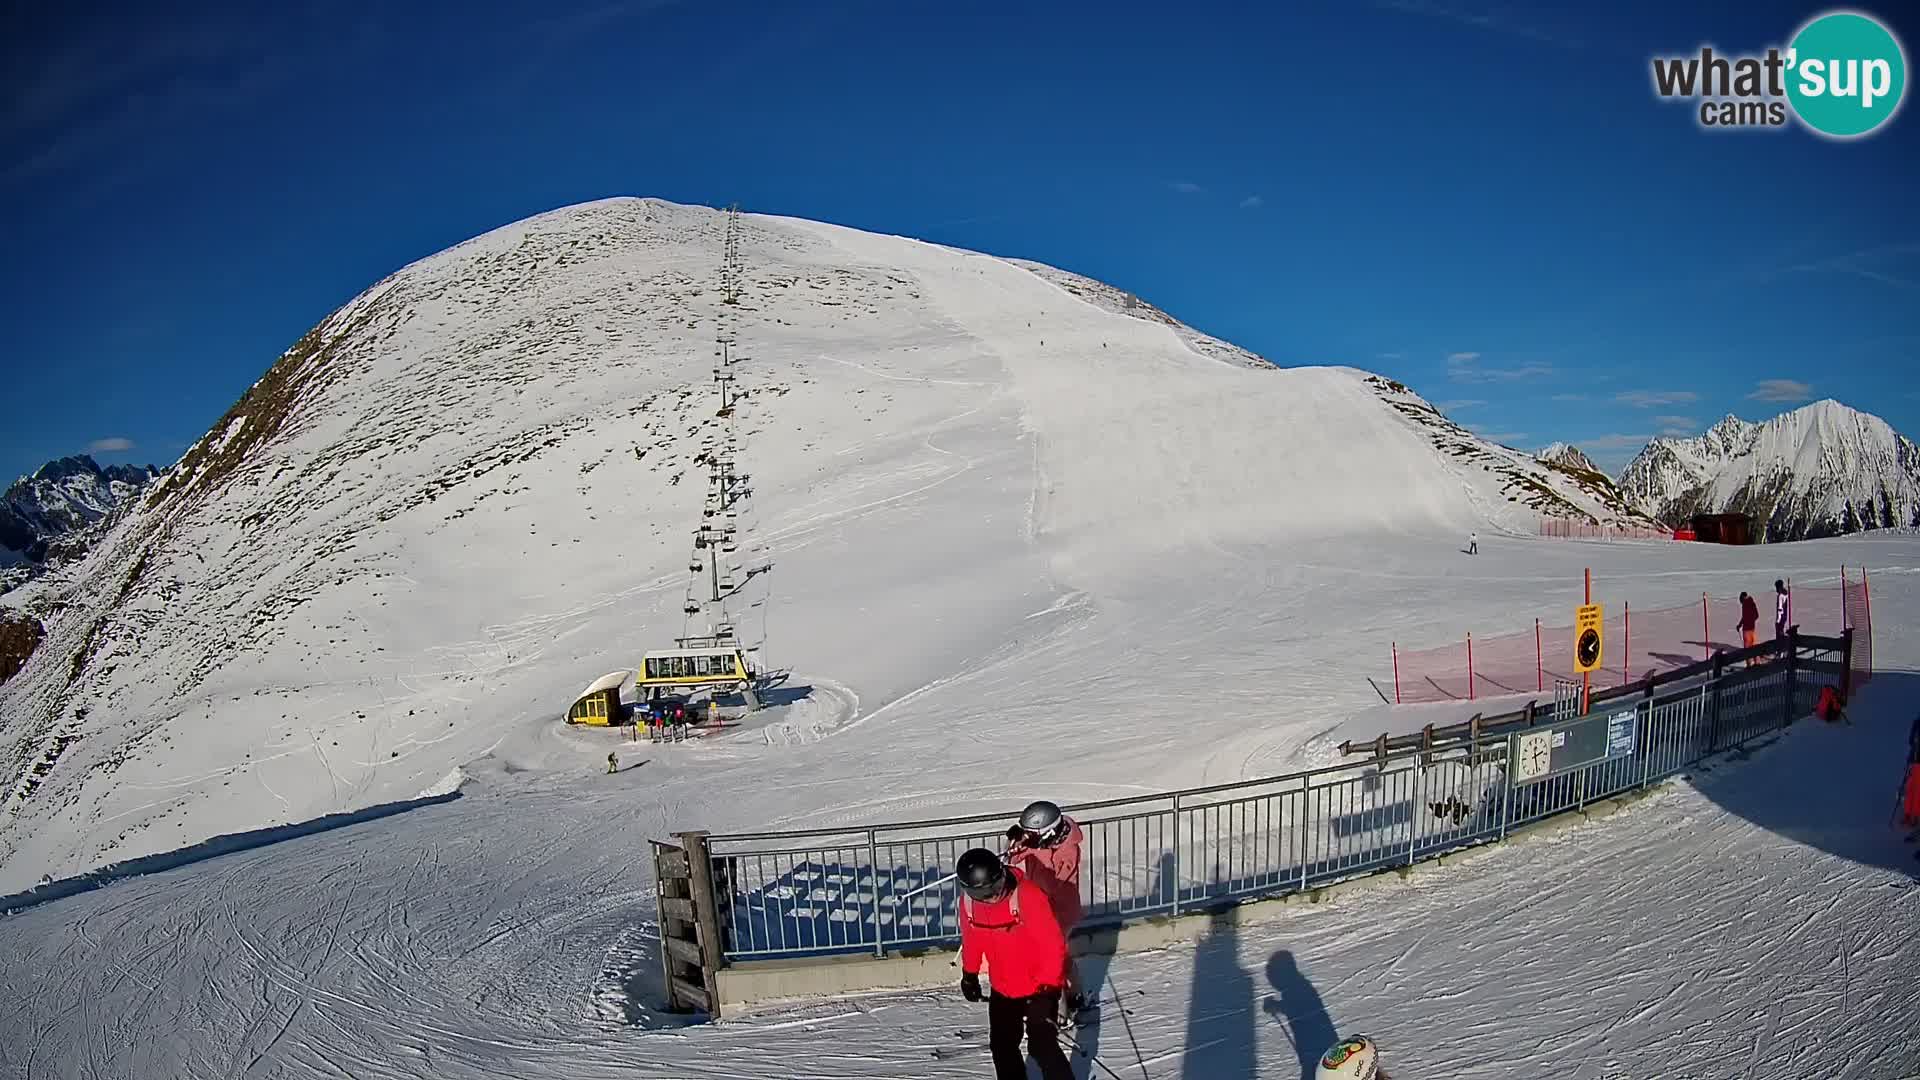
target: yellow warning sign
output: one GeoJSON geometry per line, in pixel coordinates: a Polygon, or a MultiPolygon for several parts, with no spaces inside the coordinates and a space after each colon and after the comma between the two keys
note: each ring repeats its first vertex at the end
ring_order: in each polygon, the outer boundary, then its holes
{"type": "Polygon", "coordinates": [[[1602,606],[1598,604],[1585,604],[1576,610],[1574,641],[1574,671],[1581,673],[1590,673],[1600,668],[1604,656],[1603,613],[1602,606]]]}

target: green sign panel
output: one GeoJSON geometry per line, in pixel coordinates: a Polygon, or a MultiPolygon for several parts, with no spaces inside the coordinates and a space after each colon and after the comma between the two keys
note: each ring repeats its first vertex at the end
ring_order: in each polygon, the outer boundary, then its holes
{"type": "Polygon", "coordinates": [[[1629,708],[1609,713],[1598,713],[1552,726],[1511,735],[1509,749],[1513,780],[1522,784],[1540,781],[1598,762],[1633,755],[1637,742],[1637,708],[1629,708]]]}

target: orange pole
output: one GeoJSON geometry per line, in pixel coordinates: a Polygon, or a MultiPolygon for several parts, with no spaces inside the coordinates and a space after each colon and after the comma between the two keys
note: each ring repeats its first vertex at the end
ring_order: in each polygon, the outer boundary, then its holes
{"type": "Polygon", "coordinates": [[[1544,691],[1543,656],[1541,638],[1540,620],[1536,617],[1536,657],[1537,691],[1544,691]]]}
{"type": "Polygon", "coordinates": [[[1469,681],[1469,700],[1475,700],[1475,694],[1473,660],[1472,641],[1471,633],[1469,631],[1466,636],[1467,646],[1467,661],[1469,681]]]}
{"type": "MultiPolygon", "coordinates": [[[[1582,685],[1581,714],[1585,715],[1590,709],[1590,692],[1591,672],[1583,672],[1582,685]]],[[[1583,569],[1585,603],[1591,604],[1591,573],[1590,568],[1583,569]]]]}
{"type": "Polygon", "coordinates": [[[1401,701],[1401,694],[1398,661],[1397,656],[1397,642],[1390,644],[1393,652],[1393,665],[1394,681],[1396,690],[1395,703],[1400,705],[1401,701]]]}
{"type": "Polygon", "coordinates": [[[1622,653],[1623,679],[1622,686],[1626,685],[1630,678],[1630,603],[1623,601],[1623,642],[1622,653]]]}
{"type": "Polygon", "coordinates": [[[1867,622],[1869,651],[1869,656],[1872,656],[1873,630],[1873,621],[1871,615],[1870,583],[1867,569],[1863,566],[1862,570],[1863,580],[1863,597],[1867,622]]]}

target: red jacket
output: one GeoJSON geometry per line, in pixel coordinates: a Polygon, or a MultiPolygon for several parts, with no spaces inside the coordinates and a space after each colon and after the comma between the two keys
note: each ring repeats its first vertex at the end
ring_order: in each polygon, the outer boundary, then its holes
{"type": "Polygon", "coordinates": [[[1737,628],[1743,631],[1751,631],[1756,629],[1759,616],[1756,602],[1749,596],[1741,601],[1742,614],[1737,628]]]}
{"type": "Polygon", "coordinates": [[[1027,997],[1045,990],[1059,990],[1066,987],[1067,943],[1044,890],[1017,870],[1009,870],[1015,881],[1015,887],[995,902],[982,903],[961,895],[962,968],[965,973],[980,974],[983,959],[994,993],[1009,997],[1027,997]]]}
{"type": "Polygon", "coordinates": [[[1049,847],[1015,847],[1009,852],[1008,860],[1025,871],[1034,882],[1046,890],[1059,923],[1064,932],[1070,933],[1083,916],[1084,908],[1080,893],[1081,852],[1085,832],[1078,823],[1067,817],[1069,831],[1059,844],[1049,847]]]}

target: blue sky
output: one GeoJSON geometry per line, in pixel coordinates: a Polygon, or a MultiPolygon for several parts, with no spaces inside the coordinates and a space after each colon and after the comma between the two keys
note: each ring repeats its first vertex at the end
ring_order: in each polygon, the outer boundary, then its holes
{"type": "MultiPolygon", "coordinates": [[[[1693,434],[1728,412],[1761,419],[1809,397],[1838,397],[1920,436],[1920,201],[1913,197],[1920,119],[1910,106],[1877,136],[1844,144],[1789,130],[1706,133],[1688,106],[1654,99],[1649,56],[1781,45],[1821,5],[1630,3],[1601,10],[1446,0],[1224,5],[838,3],[716,5],[636,0],[527,4],[316,4],[37,9],[11,17],[0,78],[0,202],[5,218],[0,344],[6,401],[0,474],[92,447],[103,461],[171,462],[308,326],[393,268],[526,214],[595,197],[633,194],[807,216],[1053,263],[1126,287],[1196,325],[1287,364],[1350,363],[1400,378],[1484,433],[1527,448],[1564,438],[1617,467],[1651,434],[1693,434]]],[[[1911,56],[1920,22],[1885,5],[1911,56]]]]}

